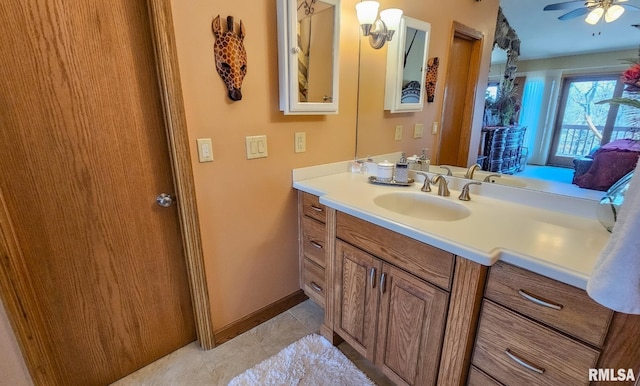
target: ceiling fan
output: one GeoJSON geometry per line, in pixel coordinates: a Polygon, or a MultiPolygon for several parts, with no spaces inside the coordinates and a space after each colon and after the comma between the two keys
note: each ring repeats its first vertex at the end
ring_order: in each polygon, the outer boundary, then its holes
{"type": "Polygon", "coordinates": [[[640,8],[629,4],[625,4],[628,0],[575,0],[552,4],[544,7],[543,11],[564,10],[572,10],[558,17],[559,20],[567,20],[586,15],[585,21],[590,24],[594,25],[598,23],[603,16],[606,23],[616,21],[624,12],[626,8],[636,10],[640,8]],[[579,4],[583,5],[581,7],[574,9],[579,4]]]}

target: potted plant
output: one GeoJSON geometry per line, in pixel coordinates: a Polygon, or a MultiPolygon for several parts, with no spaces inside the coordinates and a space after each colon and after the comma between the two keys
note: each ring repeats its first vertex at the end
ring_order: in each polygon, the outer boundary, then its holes
{"type": "Polygon", "coordinates": [[[517,87],[512,79],[506,78],[499,84],[495,99],[487,96],[485,103],[485,126],[511,126],[515,124],[516,115],[520,108],[517,95],[517,87]]]}

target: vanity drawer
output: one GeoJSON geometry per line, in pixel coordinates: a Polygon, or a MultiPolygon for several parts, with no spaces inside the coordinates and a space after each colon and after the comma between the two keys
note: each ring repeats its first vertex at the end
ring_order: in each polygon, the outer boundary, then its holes
{"type": "Polygon", "coordinates": [[[325,225],[312,219],[306,217],[302,217],[303,254],[306,258],[310,259],[322,267],[325,267],[326,253],[325,255],[326,239],[325,225]]]}
{"type": "Polygon", "coordinates": [[[482,312],[472,359],[473,365],[505,385],[571,385],[588,384],[589,369],[595,367],[599,356],[598,351],[489,301],[485,300],[482,312]]]}
{"type": "Polygon", "coordinates": [[[308,296],[318,304],[324,307],[325,303],[325,269],[319,266],[312,261],[305,258],[304,260],[303,279],[304,287],[303,289],[308,296]]]}
{"type": "Polygon", "coordinates": [[[602,347],[613,312],[591,300],[585,291],[505,263],[499,262],[491,266],[485,297],[516,311],[560,330],[566,333],[598,347],[602,347]]]}
{"type": "Polygon", "coordinates": [[[501,384],[486,374],[475,367],[471,366],[468,377],[467,386],[503,386],[501,384]]]}
{"type": "Polygon", "coordinates": [[[338,211],[336,217],[336,233],[337,237],[365,251],[405,270],[427,281],[444,289],[449,290],[451,286],[451,281],[454,262],[454,255],[450,253],[408,237],[338,211]]]}
{"type": "Polygon", "coordinates": [[[304,215],[315,219],[323,223],[326,223],[326,207],[319,203],[319,197],[302,191],[302,209],[304,215]]]}

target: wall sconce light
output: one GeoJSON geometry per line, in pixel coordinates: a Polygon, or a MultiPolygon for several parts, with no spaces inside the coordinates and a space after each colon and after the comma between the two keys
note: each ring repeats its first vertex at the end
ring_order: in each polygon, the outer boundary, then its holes
{"type": "Polygon", "coordinates": [[[387,41],[391,41],[394,33],[399,27],[403,12],[401,9],[393,8],[385,9],[380,12],[380,19],[378,16],[379,3],[376,1],[363,1],[356,4],[356,9],[358,20],[364,36],[369,36],[369,41],[371,46],[376,49],[380,49],[387,41]]]}

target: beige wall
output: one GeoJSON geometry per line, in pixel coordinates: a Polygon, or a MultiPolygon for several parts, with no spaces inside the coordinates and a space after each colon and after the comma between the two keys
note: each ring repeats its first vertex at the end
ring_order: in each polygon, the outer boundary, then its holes
{"type": "MultiPolygon", "coordinates": [[[[386,62],[386,46],[379,50],[372,49],[367,42],[363,39],[359,106],[358,115],[358,157],[401,151],[405,151],[409,154],[420,154],[420,149],[424,147],[429,148],[433,160],[437,154],[438,136],[431,134],[432,122],[440,122],[443,106],[449,47],[453,38],[453,21],[458,22],[484,34],[484,42],[478,84],[482,85],[486,84],[489,71],[491,53],[499,0],[485,0],[480,2],[463,0],[448,1],[426,0],[422,1],[406,0],[384,0],[381,7],[400,7],[406,16],[425,21],[431,24],[428,58],[437,56],[440,60],[435,101],[431,103],[425,103],[423,112],[394,114],[384,111],[384,85],[386,62]],[[416,123],[424,123],[425,135],[422,139],[413,139],[413,128],[416,123]],[[394,142],[395,125],[403,125],[403,140],[394,142]]],[[[485,87],[478,87],[476,91],[476,98],[479,102],[474,107],[474,116],[473,125],[475,141],[470,148],[470,156],[475,157],[482,121],[485,87]]]]}
{"type": "MultiPolygon", "coordinates": [[[[209,137],[213,140],[214,162],[193,164],[202,233],[206,272],[212,308],[214,328],[218,329],[297,290],[298,286],[296,195],[292,188],[291,172],[294,168],[349,159],[354,156],[357,73],[357,28],[344,28],[341,38],[339,115],[287,117],[279,111],[276,12],[276,0],[250,2],[210,0],[192,0],[187,2],[173,1],[172,6],[189,135],[192,143],[192,158],[197,161],[196,138],[209,137]],[[237,22],[242,21],[246,29],[245,47],[248,59],[248,70],[242,88],[243,100],[230,103],[223,84],[215,69],[212,50],[214,39],[209,25],[216,15],[233,15],[237,22]],[[268,138],[268,158],[245,160],[245,136],[263,134],[268,138]],[[294,132],[307,132],[307,153],[294,153],[294,132]]],[[[355,25],[355,15],[342,17],[343,25],[355,25]]],[[[342,1],[343,9],[354,8],[353,1],[342,1]]]]}
{"type": "MultiPolygon", "coordinates": [[[[250,11],[245,3],[214,0],[194,0],[187,2],[173,1],[172,6],[189,135],[192,143],[192,158],[196,160],[196,138],[210,137],[213,141],[214,162],[193,165],[214,325],[216,330],[298,289],[296,197],[291,185],[291,170],[295,168],[350,159],[354,156],[357,98],[359,28],[355,14],[355,0],[341,1],[342,18],[340,42],[340,103],[338,115],[296,117],[282,115],[278,108],[278,77],[276,15],[276,0],[259,1],[251,4],[250,11]],[[215,70],[212,51],[214,40],[209,23],[217,15],[233,15],[238,23],[242,19],[246,29],[245,46],[248,58],[248,72],[242,88],[243,98],[240,102],[229,102],[223,84],[215,70]],[[267,134],[269,157],[265,159],[245,160],[244,136],[267,134]],[[307,153],[294,153],[293,138],[296,131],[307,132],[307,153]]],[[[452,36],[452,22],[455,20],[486,34],[480,84],[486,84],[498,1],[494,0],[479,2],[460,0],[454,2],[386,0],[382,8],[401,6],[409,16],[432,23],[429,57],[438,56],[441,60],[436,103],[428,104],[422,113],[392,115],[383,111],[386,48],[375,51],[363,40],[362,78],[371,86],[361,91],[359,130],[368,130],[365,142],[368,154],[379,154],[399,150],[418,152],[421,147],[433,147],[437,138],[429,134],[432,121],[439,119],[443,98],[448,49],[452,36]],[[410,139],[415,122],[425,123],[426,137],[419,141],[410,139]],[[395,124],[405,125],[405,141],[392,142],[395,124]]],[[[478,89],[482,101],[485,92],[478,89]]]]}
{"type": "MultiPolygon", "coordinates": [[[[623,71],[630,65],[624,62],[625,59],[636,59],[638,54],[637,50],[624,50],[610,52],[559,57],[554,58],[520,61],[518,64],[518,73],[525,73],[535,71],[545,71],[562,70],[566,73],[609,71],[623,71]]],[[[490,77],[500,77],[504,72],[505,63],[499,63],[491,66],[490,71],[490,77]]]]}
{"type": "Polygon", "coordinates": [[[0,383],[4,385],[21,386],[26,386],[33,385],[31,378],[26,366],[14,334],[6,314],[6,312],[3,304],[0,300],[0,383]]]}

